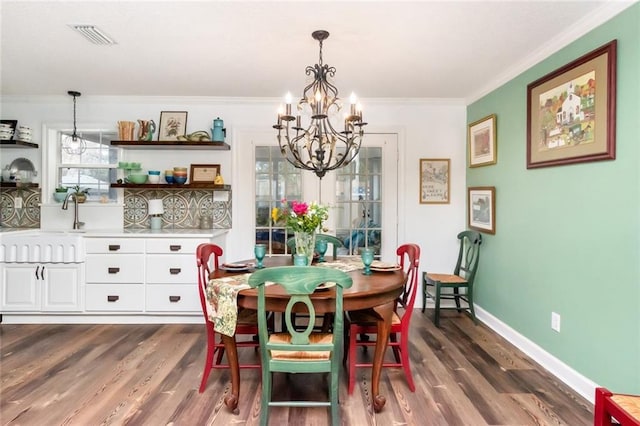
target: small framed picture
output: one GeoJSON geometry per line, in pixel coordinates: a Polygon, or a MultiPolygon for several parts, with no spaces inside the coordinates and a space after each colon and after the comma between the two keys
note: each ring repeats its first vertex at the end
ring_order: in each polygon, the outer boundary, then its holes
{"type": "Polygon", "coordinates": [[[178,136],[182,136],[186,135],[187,111],[162,111],[160,117],[158,136],[158,141],[173,141],[178,140],[178,136]]]}
{"type": "Polygon", "coordinates": [[[468,140],[469,162],[469,167],[476,167],[494,164],[497,162],[497,155],[496,146],[497,142],[496,131],[496,115],[492,114],[475,122],[468,125],[468,140]]]}
{"type": "Polygon", "coordinates": [[[449,199],[450,183],[449,181],[450,159],[420,159],[420,204],[449,204],[449,199]]]}
{"type": "Polygon", "coordinates": [[[190,183],[213,183],[218,175],[220,174],[220,164],[192,164],[190,167],[190,183]]]}
{"type": "Polygon", "coordinates": [[[495,234],[495,187],[468,187],[468,228],[491,234],[495,234]]]}

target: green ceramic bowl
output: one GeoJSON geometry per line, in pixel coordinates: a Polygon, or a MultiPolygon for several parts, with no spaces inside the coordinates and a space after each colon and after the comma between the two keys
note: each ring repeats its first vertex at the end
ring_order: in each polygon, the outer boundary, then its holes
{"type": "Polygon", "coordinates": [[[127,176],[129,177],[127,178],[130,183],[139,184],[143,184],[147,182],[148,176],[147,174],[141,174],[143,173],[137,174],[133,173],[127,176]]]}

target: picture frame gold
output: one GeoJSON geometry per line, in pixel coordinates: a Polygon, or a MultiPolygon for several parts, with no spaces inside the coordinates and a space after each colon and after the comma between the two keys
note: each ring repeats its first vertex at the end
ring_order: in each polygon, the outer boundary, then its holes
{"type": "Polygon", "coordinates": [[[450,204],[450,159],[446,158],[434,159],[424,158],[419,160],[420,166],[420,204],[450,204]]]}
{"type": "Polygon", "coordinates": [[[497,118],[496,114],[492,114],[468,125],[468,139],[469,167],[477,167],[495,164],[497,163],[497,141],[496,126],[497,118]]]}
{"type": "Polygon", "coordinates": [[[495,196],[495,187],[491,186],[483,186],[481,187],[468,187],[468,227],[472,229],[490,234],[495,234],[496,230],[496,216],[495,205],[496,201],[495,196]]]}
{"type": "Polygon", "coordinates": [[[527,85],[527,169],[605,160],[615,160],[616,84],[617,40],[612,41],[594,50],[527,85]]]}
{"type": "Polygon", "coordinates": [[[158,141],[177,141],[179,136],[184,136],[186,133],[187,115],[189,114],[185,111],[161,111],[158,131],[158,141]]]}
{"type": "Polygon", "coordinates": [[[190,164],[190,183],[214,183],[215,179],[220,173],[220,164],[190,164]]]}

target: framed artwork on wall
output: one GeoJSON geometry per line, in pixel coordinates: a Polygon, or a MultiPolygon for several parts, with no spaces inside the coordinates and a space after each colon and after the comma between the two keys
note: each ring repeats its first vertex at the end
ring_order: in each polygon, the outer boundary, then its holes
{"type": "Polygon", "coordinates": [[[220,164],[191,164],[190,169],[191,183],[214,183],[216,178],[220,173],[220,164]]]}
{"type": "Polygon", "coordinates": [[[617,42],[614,40],[605,45],[542,77],[527,86],[527,169],[593,161],[615,159],[616,83],[616,60],[617,42]]]}
{"type": "Polygon", "coordinates": [[[449,195],[450,191],[450,159],[420,159],[420,204],[448,204],[450,201],[449,195]]]}
{"type": "Polygon", "coordinates": [[[495,187],[468,187],[468,228],[491,234],[495,234],[495,187]]]}
{"type": "Polygon", "coordinates": [[[496,164],[497,160],[497,156],[496,115],[492,114],[468,125],[468,140],[469,162],[469,167],[476,167],[496,164]]]}
{"type": "Polygon", "coordinates": [[[158,136],[158,141],[174,141],[178,140],[178,136],[182,136],[186,135],[187,111],[162,111],[160,117],[158,136]]]}

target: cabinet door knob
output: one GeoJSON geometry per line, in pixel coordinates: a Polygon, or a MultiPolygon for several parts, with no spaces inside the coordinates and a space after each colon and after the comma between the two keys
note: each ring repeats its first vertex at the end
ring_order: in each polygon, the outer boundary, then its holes
{"type": "Polygon", "coordinates": [[[116,251],[120,250],[121,246],[119,245],[109,245],[108,248],[109,251],[116,251]]]}
{"type": "Polygon", "coordinates": [[[169,246],[170,250],[171,251],[180,251],[181,249],[181,245],[171,245],[169,246]]]}
{"type": "Polygon", "coordinates": [[[37,266],[35,273],[35,277],[37,281],[39,278],[39,274],[38,276],[40,267],[41,266],[37,266]]]}
{"type": "Polygon", "coordinates": [[[44,265],[41,267],[40,274],[40,279],[43,280],[45,279],[44,274],[45,270],[45,266],[44,265]]]}
{"type": "Polygon", "coordinates": [[[111,274],[115,274],[119,272],[120,270],[120,268],[118,267],[109,267],[108,269],[108,273],[111,274]]]}
{"type": "Polygon", "coordinates": [[[175,275],[179,274],[181,272],[181,268],[170,268],[169,270],[170,274],[175,275]]]}
{"type": "Polygon", "coordinates": [[[117,295],[108,295],[107,297],[107,301],[110,302],[115,302],[119,300],[119,296],[117,295]]]}
{"type": "Polygon", "coordinates": [[[182,296],[169,296],[169,298],[170,302],[174,303],[180,301],[181,297],[182,296]]]}

